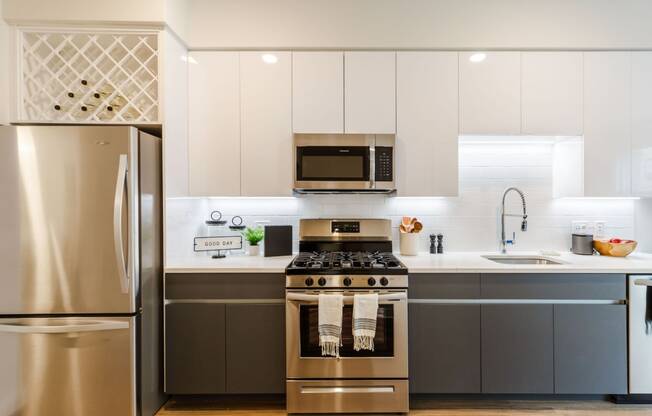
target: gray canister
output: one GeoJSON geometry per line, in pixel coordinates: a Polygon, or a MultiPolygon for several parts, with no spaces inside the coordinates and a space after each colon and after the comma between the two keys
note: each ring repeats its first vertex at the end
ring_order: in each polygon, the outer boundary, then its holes
{"type": "Polygon", "coordinates": [[[572,234],[572,243],[571,252],[575,254],[582,255],[591,255],[594,253],[593,244],[593,235],[587,234],[572,234]]]}

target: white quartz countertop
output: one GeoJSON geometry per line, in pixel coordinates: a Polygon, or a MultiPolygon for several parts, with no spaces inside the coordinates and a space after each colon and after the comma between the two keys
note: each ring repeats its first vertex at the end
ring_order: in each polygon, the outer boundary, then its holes
{"type": "Polygon", "coordinates": [[[559,256],[543,255],[539,252],[512,252],[507,255],[526,255],[541,256],[564,264],[552,265],[505,264],[494,262],[482,256],[489,255],[501,256],[497,253],[477,252],[455,252],[440,254],[421,253],[416,256],[396,255],[407,267],[410,273],[486,273],[496,272],[501,273],[634,273],[638,274],[652,273],[652,254],[642,253],[633,253],[623,258],[596,255],[592,256],[576,255],[569,252],[561,252],[559,256]]]}
{"type": "MultiPolygon", "coordinates": [[[[564,263],[559,265],[517,265],[497,263],[483,257],[483,255],[497,255],[497,253],[481,252],[450,252],[442,254],[421,253],[416,256],[397,256],[407,267],[410,273],[489,273],[493,272],[506,273],[619,273],[652,274],[652,254],[642,253],[634,253],[625,258],[598,256],[584,256],[563,252],[558,256],[543,256],[564,263]]],[[[219,259],[207,257],[181,260],[169,260],[165,269],[165,273],[282,273],[294,256],[270,257],[237,255],[219,259]]],[[[510,255],[542,255],[538,252],[511,252],[510,255]]]]}
{"type": "Polygon", "coordinates": [[[169,260],[165,268],[165,273],[284,273],[286,267],[292,260],[294,256],[265,257],[261,256],[233,255],[227,255],[227,257],[219,259],[213,259],[209,256],[190,259],[178,260],[169,260]]]}

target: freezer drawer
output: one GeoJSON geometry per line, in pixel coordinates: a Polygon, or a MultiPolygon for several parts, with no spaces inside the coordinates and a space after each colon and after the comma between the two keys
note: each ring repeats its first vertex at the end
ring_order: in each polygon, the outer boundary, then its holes
{"type": "Polygon", "coordinates": [[[0,319],[0,415],[23,416],[121,416],[135,415],[135,318],[113,318],[52,318],[0,319]]]}

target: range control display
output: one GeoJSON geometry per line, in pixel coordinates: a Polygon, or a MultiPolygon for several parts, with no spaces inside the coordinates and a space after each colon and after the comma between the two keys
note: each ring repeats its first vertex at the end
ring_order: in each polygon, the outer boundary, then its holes
{"type": "Polygon", "coordinates": [[[357,221],[333,221],[331,224],[331,233],[360,233],[360,223],[357,221]]]}

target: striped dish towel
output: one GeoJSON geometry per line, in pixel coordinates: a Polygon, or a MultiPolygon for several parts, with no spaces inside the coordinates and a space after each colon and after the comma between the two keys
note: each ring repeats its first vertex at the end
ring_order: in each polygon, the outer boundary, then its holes
{"type": "Polygon", "coordinates": [[[376,322],[378,307],[378,293],[370,294],[358,294],[354,295],[353,322],[354,351],[367,350],[374,351],[374,339],[376,331],[376,322]]]}
{"type": "Polygon", "coordinates": [[[319,294],[318,305],[318,320],[319,344],[322,350],[322,356],[328,356],[339,357],[339,349],[341,345],[342,315],[343,317],[343,296],[340,294],[319,294]]]}

